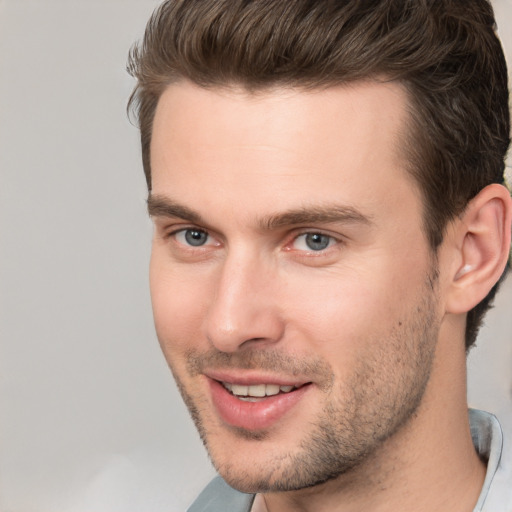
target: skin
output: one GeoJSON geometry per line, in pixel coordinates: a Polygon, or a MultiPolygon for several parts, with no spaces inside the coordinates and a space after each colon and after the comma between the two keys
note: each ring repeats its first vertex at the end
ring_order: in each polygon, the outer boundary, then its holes
{"type": "Polygon", "coordinates": [[[453,287],[454,275],[464,263],[461,250],[462,230],[458,224],[451,225],[437,256],[430,251],[422,226],[422,197],[406,171],[399,148],[407,122],[407,97],[400,85],[369,82],[311,92],[277,89],[254,94],[234,89],[206,89],[184,82],[169,86],[160,99],[155,116],[151,149],[152,191],[149,206],[155,226],[150,275],[155,324],[160,344],[217,470],[231,485],[247,492],[262,492],[268,510],[354,511],[359,510],[473,510],[486,470],[474,451],[469,433],[465,394],[464,311],[458,311],[453,287]],[[235,426],[220,413],[211,382],[218,379],[246,383],[306,384],[295,405],[270,420],[235,426]],[[322,234],[327,247],[313,251],[306,234],[322,234]]]}

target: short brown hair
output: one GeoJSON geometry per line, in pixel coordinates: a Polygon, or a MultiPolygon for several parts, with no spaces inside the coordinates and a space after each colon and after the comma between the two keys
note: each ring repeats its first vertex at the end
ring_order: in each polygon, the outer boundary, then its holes
{"type": "MultiPolygon", "coordinates": [[[[501,46],[496,34],[493,9],[487,0],[167,0],[156,10],[148,23],[142,44],[132,47],[127,69],[138,80],[128,106],[136,111],[141,132],[142,154],[148,189],[151,190],[150,145],[154,113],[161,94],[170,83],[185,79],[204,87],[240,86],[252,91],[278,86],[316,88],[381,77],[403,83],[410,96],[410,132],[402,144],[410,165],[409,169],[423,192],[425,232],[434,251],[440,245],[447,222],[462,212],[470,200],[489,183],[503,183],[505,157],[509,143],[510,124],[506,65],[501,46]]],[[[484,315],[495,295],[498,283],[483,301],[467,314],[466,348],[473,344],[484,315]]]]}

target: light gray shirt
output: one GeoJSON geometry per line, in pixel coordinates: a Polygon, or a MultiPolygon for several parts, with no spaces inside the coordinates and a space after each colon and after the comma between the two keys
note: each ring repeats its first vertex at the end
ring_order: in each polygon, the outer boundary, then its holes
{"type": "Polygon", "coordinates": [[[485,480],[476,506],[473,512],[512,512],[512,455],[511,436],[504,436],[498,419],[493,415],[482,411],[469,409],[470,425],[473,442],[477,451],[482,458],[488,460],[485,480]]]}
{"type": "MultiPolygon", "coordinates": [[[[512,452],[511,439],[504,437],[499,421],[494,415],[482,411],[470,409],[469,414],[471,431],[473,442],[478,453],[483,459],[488,461],[486,476],[477,504],[472,512],[512,512],[512,452]]],[[[231,488],[218,476],[208,485],[187,512],[252,512],[255,495],[242,493],[231,488]]]]}

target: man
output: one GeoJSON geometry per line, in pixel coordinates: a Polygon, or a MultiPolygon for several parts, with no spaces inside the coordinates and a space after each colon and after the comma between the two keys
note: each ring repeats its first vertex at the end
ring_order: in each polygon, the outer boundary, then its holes
{"type": "Polygon", "coordinates": [[[140,124],[144,167],[149,190],[148,208],[155,225],[150,276],[155,323],[159,341],[203,441],[220,476],[199,497],[190,511],[451,511],[512,511],[512,475],[497,419],[483,412],[467,410],[465,357],[506,266],[510,244],[512,201],[503,183],[504,159],[509,141],[507,73],[490,6],[485,0],[316,0],[168,0],[153,14],[141,45],[132,51],[129,68],[138,81],[132,100],[140,124]]]}

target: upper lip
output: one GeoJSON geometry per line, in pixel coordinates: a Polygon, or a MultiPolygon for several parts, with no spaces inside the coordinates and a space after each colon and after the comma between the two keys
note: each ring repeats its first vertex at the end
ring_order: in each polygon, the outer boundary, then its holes
{"type": "Polygon", "coordinates": [[[299,387],[310,382],[309,380],[296,377],[282,376],[271,374],[265,374],[251,370],[206,370],[203,375],[215,381],[248,386],[264,384],[274,384],[280,386],[290,386],[299,387]]]}

